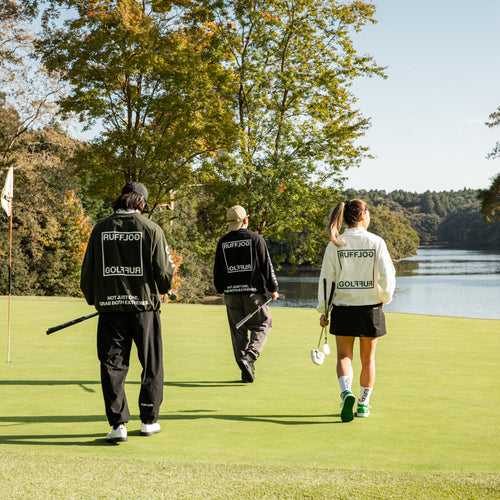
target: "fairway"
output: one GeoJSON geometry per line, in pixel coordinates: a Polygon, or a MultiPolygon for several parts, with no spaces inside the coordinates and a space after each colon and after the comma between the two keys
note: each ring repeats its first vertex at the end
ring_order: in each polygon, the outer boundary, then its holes
{"type": "MultiPolygon", "coordinates": [[[[261,358],[257,362],[255,384],[241,384],[239,371],[233,359],[225,312],[223,306],[168,304],[162,308],[165,361],[165,397],[160,414],[161,433],[149,438],[141,438],[137,404],[140,370],[134,350],[126,387],[132,418],[128,424],[129,442],[111,446],[103,440],[109,428],[104,414],[95,344],[96,317],[47,336],[45,329],[93,311],[80,299],[12,298],[11,363],[7,363],[7,314],[0,314],[0,329],[5,346],[0,377],[0,498],[14,498],[29,495],[32,480],[34,497],[42,498],[74,492],[76,498],[114,498],[113,485],[119,484],[122,469],[126,483],[136,470],[145,487],[122,497],[147,497],[146,490],[162,498],[210,498],[348,498],[350,490],[345,481],[380,483],[377,490],[364,491],[358,498],[382,498],[404,492],[405,481],[421,489],[421,498],[436,497],[436,490],[451,498],[460,491],[471,498],[493,498],[499,495],[500,439],[498,394],[500,338],[500,320],[466,319],[387,313],[388,335],[379,341],[377,355],[377,379],[371,401],[372,416],[346,424],[340,423],[339,390],[335,374],[334,339],[329,340],[333,352],[322,366],[312,364],[309,353],[317,344],[320,331],[316,310],[272,307],[274,327],[261,358]],[[111,478],[105,489],[88,490],[97,477],[111,478]],[[259,484],[264,489],[250,490],[246,477],[259,484]],[[81,484],[80,494],[68,484],[81,484]],[[160,470],[166,482],[162,488],[160,470]]],[[[356,359],[354,393],[358,394],[359,363],[356,359]]],[[[7,299],[1,298],[0,306],[7,311],[7,299]]]]}

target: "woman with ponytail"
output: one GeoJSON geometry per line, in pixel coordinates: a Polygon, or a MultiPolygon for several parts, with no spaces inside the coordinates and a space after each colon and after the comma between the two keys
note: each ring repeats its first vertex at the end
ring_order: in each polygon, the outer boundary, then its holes
{"type": "Polygon", "coordinates": [[[395,269],[383,239],[367,231],[370,221],[370,215],[366,204],[358,198],[338,204],[330,213],[328,223],[328,230],[331,241],[326,248],[322,265],[318,293],[318,310],[321,314],[320,325],[325,328],[330,323],[330,332],[336,336],[337,358],[337,374],[340,386],[342,403],[341,418],[343,422],[353,421],[354,417],[368,417],[370,413],[369,401],[375,378],[375,351],[378,338],[386,334],[385,317],[381,307],[391,301],[395,287],[395,269]],[[355,397],[352,391],[353,370],[352,363],[355,337],[360,338],[360,355],[362,367],[360,377],[360,394],[356,410],[354,412],[355,397]],[[325,315],[325,303],[323,283],[326,278],[328,291],[334,288],[331,322],[325,315]],[[343,223],[348,227],[340,234],[343,223]]]}

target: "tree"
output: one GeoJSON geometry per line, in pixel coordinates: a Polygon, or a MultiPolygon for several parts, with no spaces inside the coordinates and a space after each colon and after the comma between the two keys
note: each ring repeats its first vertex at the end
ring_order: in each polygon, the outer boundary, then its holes
{"type": "MultiPolygon", "coordinates": [[[[486,122],[486,125],[491,128],[500,125],[500,107],[498,107],[494,112],[489,115],[490,120],[486,122]]],[[[496,158],[500,157],[500,142],[497,142],[494,148],[488,155],[489,158],[496,158]]]]}
{"type": "Polygon", "coordinates": [[[428,190],[422,195],[421,202],[421,211],[426,214],[430,214],[434,213],[435,205],[432,193],[428,190]]]}
{"type": "Polygon", "coordinates": [[[478,197],[481,203],[481,213],[484,220],[488,223],[494,222],[496,220],[500,220],[500,173],[495,176],[489,189],[483,190],[479,190],[478,197]]]}
{"type": "Polygon", "coordinates": [[[16,115],[16,126],[2,129],[1,133],[0,156],[0,165],[8,165],[20,137],[28,131],[35,128],[40,128],[52,121],[56,112],[55,99],[63,91],[57,76],[50,77],[34,53],[34,39],[29,27],[29,23],[35,12],[35,5],[30,5],[26,2],[20,2],[16,0],[4,0],[0,5],[0,81],[2,89],[0,97],[5,104],[15,109],[16,115]]]}
{"type": "Polygon", "coordinates": [[[91,126],[99,123],[104,131],[77,157],[82,170],[98,193],[114,192],[126,181],[139,180],[149,186],[151,210],[171,199],[180,188],[193,183],[196,161],[215,152],[222,143],[226,144],[234,128],[226,97],[230,74],[218,61],[207,32],[201,27],[187,28],[180,18],[181,9],[169,2],[163,9],[153,1],[119,0],[51,0],[51,8],[44,12],[43,35],[37,45],[50,72],[64,71],[64,78],[71,87],[68,97],[60,100],[62,112],[75,112],[91,126]],[[56,18],[64,8],[72,9],[74,16],[62,21],[56,18]]]}
{"type": "MultiPolygon", "coordinates": [[[[73,194],[76,179],[67,159],[73,155],[77,144],[56,128],[47,127],[37,131],[28,131],[20,138],[12,159],[16,166],[14,172],[13,227],[12,266],[13,271],[12,292],[17,295],[79,295],[79,270],[90,228],[88,218],[84,216],[80,201],[73,194]]],[[[0,293],[6,293],[8,285],[7,272],[8,268],[9,222],[3,212],[0,221],[0,293]]],[[[0,115],[0,128],[17,127],[15,110],[2,103],[0,115]],[[7,116],[7,124],[2,120],[7,116]]]]}
{"type": "Polygon", "coordinates": [[[429,214],[415,213],[413,214],[409,214],[407,217],[410,222],[412,227],[417,233],[421,242],[429,243],[437,241],[437,234],[438,228],[442,220],[438,215],[434,214],[429,214]]]}
{"type": "Polygon", "coordinates": [[[419,245],[419,238],[417,233],[411,226],[409,222],[403,215],[389,211],[387,208],[382,208],[374,207],[371,211],[371,220],[369,230],[384,239],[387,245],[388,250],[393,260],[401,259],[415,254],[419,245]]]}
{"type": "Polygon", "coordinates": [[[383,75],[382,71],[369,56],[359,56],[354,49],[350,34],[369,22],[373,22],[374,6],[360,1],[349,3],[313,0],[211,1],[197,1],[196,20],[203,19],[220,45],[225,48],[225,64],[232,70],[236,83],[234,98],[235,113],[239,131],[239,141],[236,148],[217,158],[214,178],[210,164],[203,181],[214,195],[214,206],[225,207],[238,203],[244,205],[251,215],[252,229],[280,241],[288,234],[299,233],[314,221],[314,211],[328,211],[331,207],[323,197],[322,187],[333,187],[337,197],[342,184],[344,170],[357,165],[367,153],[367,149],[355,143],[364,133],[370,123],[355,107],[356,99],[351,90],[354,79],[363,76],[383,75]]]}
{"type": "Polygon", "coordinates": [[[485,248],[498,249],[500,246],[500,221],[494,221],[488,225],[482,218],[479,203],[475,202],[461,207],[449,214],[439,227],[438,234],[441,240],[447,242],[448,246],[458,248],[485,248]]]}
{"type": "MultiPolygon", "coordinates": [[[[489,223],[495,220],[500,220],[500,173],[493,178],[491,186],[485,190],[480,190],[478,197],[481,203],[481,213],[484,220],[489,223]]],[[[485,123],[489,128],[500,125],[500,106],[496,111],[490,114],[490,121],[485,123]]],[[[493,150],[488,156],[490,158],[500,158],[500,142],[497,142],[493,150]]]]}

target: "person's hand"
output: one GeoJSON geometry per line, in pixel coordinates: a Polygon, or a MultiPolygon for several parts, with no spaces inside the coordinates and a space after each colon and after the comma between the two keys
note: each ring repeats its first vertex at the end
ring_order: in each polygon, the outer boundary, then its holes
{"type": "Polygon", "coordinates": [[[273,301],[279,299],[279,294],[276,290],[275,292],[271,292],[271,296],[273,301]]]}
{"type": "Polygon", "coordinates": [[[329,322],[327,318],[324,314],[321,314],[320,321],[320,325],[322,328],[328,326],[329,322]]]}

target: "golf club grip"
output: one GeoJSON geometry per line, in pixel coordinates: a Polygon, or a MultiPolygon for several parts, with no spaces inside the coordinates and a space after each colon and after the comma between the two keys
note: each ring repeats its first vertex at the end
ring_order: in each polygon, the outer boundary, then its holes
{"type": "Polygon", "coordinates": [[[327,296],[327,280],[325,277],[323,280],[323,294],[325,302],[326,304],[327,296]]]}
{"type": "Polygon", "coordinates": [[[78,323],[96,316],[100,313],[96,312],[91,314],[90,314],[73,320],[57,326],[49,328],[46,332],[47,335],[78,323]]]}
{"type": "MultiPolygon", "coordinates": [[[[334,293],[335,289],[335,282],[332,282],[332,284],[330,294],[328,301],[328,309],[331,306],[334,293]]],[[[326,292],[325,294],[325,299],[326,297],[326,292]]]]}

